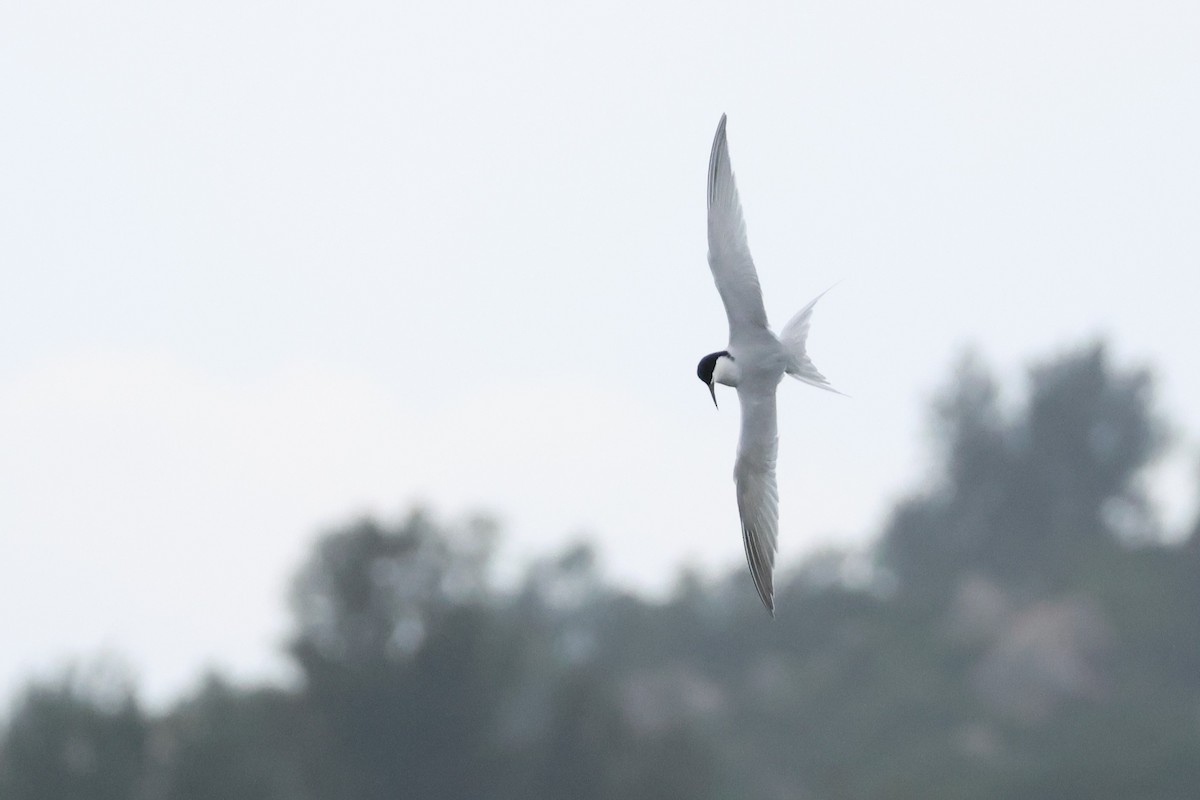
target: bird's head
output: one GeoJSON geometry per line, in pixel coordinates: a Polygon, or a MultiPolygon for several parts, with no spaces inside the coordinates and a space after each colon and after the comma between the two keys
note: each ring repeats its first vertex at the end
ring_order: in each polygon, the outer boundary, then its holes
{"type": "Polygon", "coordinates": [[[728,371],[728,367],[732,365],[733,360],[728,351],[721,351],[707,355],[700,360],[697,369],[697,376],[709,389],[715,405],[719,408],[715,394],[715,385],[721,372],[728,371]]]}

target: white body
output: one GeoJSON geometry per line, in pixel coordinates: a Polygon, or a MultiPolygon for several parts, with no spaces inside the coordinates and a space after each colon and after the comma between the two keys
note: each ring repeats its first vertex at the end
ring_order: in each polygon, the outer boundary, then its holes
{"type": "Polygon", "coordinates": [[[819,295],[790,320],[777,338],[768,325],[756,270],[750,254],[740,203],[728,153],[725,115],[721,117],[711,151],[708,178],[708,261],[729,320],[729,356],[716,359],[712,381],[737,388],[742,418],[734,475],[746,556],[757,592],[764,605],[774,614],[773,577],[778,531],[778,494],[775,475],[777,451],[776,389],[785,374],[815,386],[836,392],[807,357],[805,345],[813,308],[819,295]]]}

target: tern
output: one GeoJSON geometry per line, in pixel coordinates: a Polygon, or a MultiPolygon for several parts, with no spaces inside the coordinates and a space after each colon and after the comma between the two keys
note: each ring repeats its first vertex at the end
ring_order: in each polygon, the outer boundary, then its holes
{"type": "Polygon", "coordinates": [[[805,350],[813,308],[824,292],[795,314],[777,337],[769,328],[756,269],[750,254],[742,211],[729,157],[726,130],[726,115],[722,115],[714,137],[709,164],[707,184],[708,262],[729,322],[729,343],[726,349],[704,356],[696,370],[717,405],[716,383],[736,388],[741,410],[741,425],[734,475],[745,553],[754,585],[764,606],[774,616],[773,573],[778,535],[778,493],[775,473],[778,445],[776,406],[776,390],[785,375],[841,395],[816,368],[805,350]]]}

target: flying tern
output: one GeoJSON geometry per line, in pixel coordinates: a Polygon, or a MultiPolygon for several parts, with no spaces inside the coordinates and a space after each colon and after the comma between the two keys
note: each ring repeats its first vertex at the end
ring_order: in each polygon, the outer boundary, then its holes
{"type": "Polygon", "coordinates": [[[820,295],[795,314],[777,337],[768,326],[758,277],[748,246],[744,221],[728,151],[725,114],[721,116],[712,147],[707,178],[708,262],[728,317],[729,343],[726,349],[706,355],[699,363],[696,374],[707,386],[716,405],[716,383],[736,388],[741,408],[741,429],[734,471],[737,499],[746,557],[754,584],[763,605],[774,615],[773,573],[778,535],[778,493],[775,472],[778,445],[775,390],[786,374],[812,386],[839,393],[816,368],[805,350],[813,309],[820,295]]]}

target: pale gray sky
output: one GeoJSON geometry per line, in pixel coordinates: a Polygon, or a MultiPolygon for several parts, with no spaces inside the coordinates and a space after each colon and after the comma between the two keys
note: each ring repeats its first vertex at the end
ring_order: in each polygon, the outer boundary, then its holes
{"type": "MultiPolygon", "coordinates": [[[[738,422],[731,393],[718,414],[693,372],[698,358],[725,345],[725,320],[706,265],[703,188],[711,135],[723,111],[769,315],[776,326],[830,283],[843,282],[818,305],[810,346],[816,363],[850,400],[789,383],[781,387],[781,557],[788,563],[821,542],[858,543],[873,534],[893,500],[923,477],[926,402],[963,346],[975,343],[1009,379],[1029,360],[1099,333],[1112,337],[1119,359],[1159,369],[1163,405],[1191,443],[1200,429],[1196,299],[1200,291],[1200,9],[1195,2],[725,2],[303,3],[210,0],[199,4],[10,2],[0,16],[0,695],[32,671],[105,649],[125,655],[153,699],[173,696],[210,663],[247,679],[279,673],[286,582],[321,529],[368,511],[395,518],[419,500],[447,518],[489,509],[505,522],[507,568],[583,532],[596,537],[614,578],[660,589],[683,561],[710,570],[743,562],[730,477],[738,422]]],[[[1154,490],[1176,517],[1192,513],[1189,472],[1163,472],[1154,490]]]]}

